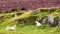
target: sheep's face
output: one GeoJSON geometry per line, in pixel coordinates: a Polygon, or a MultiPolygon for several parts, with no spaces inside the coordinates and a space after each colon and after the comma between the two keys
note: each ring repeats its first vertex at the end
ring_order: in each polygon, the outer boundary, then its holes
{"type": "Polygon", "coordinates": [[[35,21],[35,23],[38,23],[38,21],[35,21]]]}

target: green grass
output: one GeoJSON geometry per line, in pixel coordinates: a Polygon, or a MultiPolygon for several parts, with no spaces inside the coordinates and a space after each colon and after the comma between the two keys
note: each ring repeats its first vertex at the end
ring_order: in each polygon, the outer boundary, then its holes
{"type": "Polygon", "coordinates": [[[52,27],[44,26],[46,27],[42,26],[38,27],[35,25],[25,25],[21,26],[17,27],[18,28],[14,31],[9,31],[5,30],[5,27],[3,25],[1,30],[0,28],[0,34],[60,34],[60,32],[58,29],[59,32],[57,32],[58,27],[52,27]]]}
{"type": "MultiPolygon", "coordinates": [[[[12,24],[14,24],[16,19],[22,19],[23,18],[23,19],[29,18],[31,16],[43,17],[47,15],[53,15],[53,14],[58,14],[59,12],[49,13],[49,12],[43,12],[43,13],[33,13],[33,12],[25,12],[24,14],[20,15],[15,18],[15,17],[12,17],[12,15],[14,15],[15,13],[0,14],[0,15],[3,15],[5,17],[2,20],[0,20],[0,34],[60,34],[60,28],[57,26],[57,27],[42,26],[44,25],[37,27],[36,24],[35,25],[24,25],[24,24],[22,25],[21,23],[20,25],[17,25],[17,29],[15,31],[10,31],[9,30],[8,31],[4,29],[6,28],[7,25],[11,25],[11,23],[8,23],[12,21],[13,22],[12,24]],[[10,20],[12,20],[10,21],[10,20]]],[[[30,23],[30,22],[29,22],[30,23]]]]}

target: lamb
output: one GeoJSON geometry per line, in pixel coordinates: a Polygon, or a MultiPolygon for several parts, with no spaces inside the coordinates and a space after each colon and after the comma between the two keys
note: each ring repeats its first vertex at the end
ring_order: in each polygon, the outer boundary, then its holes
{"type": "Polygon", "coordinates": [[[37,21],[35,21],[36,25],[37,26],[41,26],[42,24],[37,21]]]}
{"type": "Polygon", "coordinates": [[[11,31],[16,30],[16,25],[12,25],[14,26],[8,26],[7,25],[6,30],[13,30],[11,31]]]}
{"type": "Polygon", "coordinates": [[[15,10],[15,14],[14,17],[17,17],[17,12],[15,10]]]}
{"type": "Polygon", "coordinates": [[[17,17],[17,14],[15,14],[14,17],[17,17]]]}

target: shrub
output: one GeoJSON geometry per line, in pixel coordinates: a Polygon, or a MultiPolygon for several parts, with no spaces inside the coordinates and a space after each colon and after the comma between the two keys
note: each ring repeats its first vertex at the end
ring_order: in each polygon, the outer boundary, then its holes
{"type": "Polygon", "coordinates": [[[58,11],[56,12],[60,12],[60,8],[56,10],[58,11]]]}
{"type": "Polygon", "coordinates": [[[12,12],[18,11],[17,7],[13,8],[9,11],[12,12]]]}
{"type": "Polygon", "coordinates": [[[58,8],[53,8],[48,10],[51,12],[49,13],[57,11],[58,8]]]}
{"type": "Polygon", "coordinates": [[[17,19],[12,20],[12,22],[15,20],[16,20],[18,24],[34,24],[35,19],[36,21],[37,16],[35,16],[34,17],[33,12],[29,11],[31,12],[27,12],[23,14],[16,18],[20,18],[18,19],[17,19]]]}
{"type": "Polygon", "coordinates": [[[36,18],[38,18],[40,15],[41,18],[45,17],[48,13],[44,12],[46,13],[40,13],[36,12],[38,13],[34,12],[27,12],[23,14],[22,14],[19,19],[18,21],[19,23],[30,24],[35,24],[36,18]],[[19,20],[20,20],[20,21],[19,22],[19,20]]]}
{"type": "Polygon", "coordinates": [[[20,15],[24,13],[19,13],[18,11],[17,15],[20,15]]]}
{"type": "Polygon", "coordinates": [[[46,9],[40,9],[41,12],[48,12],[50,10],[46,9]]]}
{"type": "Polygon", "coordinates": [[[20,9],[18,10],[25,11],[23,10],[28,11],[28,8],[23,6],[22,6],[18,8],[20,9]]]}

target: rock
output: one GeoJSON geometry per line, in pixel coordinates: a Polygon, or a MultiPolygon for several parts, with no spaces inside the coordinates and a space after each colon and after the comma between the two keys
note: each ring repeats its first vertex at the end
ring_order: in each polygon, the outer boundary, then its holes
{"type": "Polygon", "coordinates": [[[42,24],[47,24],[47,19],[44,18],[42,21],[42,24]]]}
{"type": "Polygon", "coordinates": [[[59,25],[60,27],[60,15],[58,15],[58,19],[59,25]]]}
{"type": "Polygon", "coordinates": [[[54,27],[58,25],[58,17],[48,16],[48,21],[50,26],[54,27]]]}

